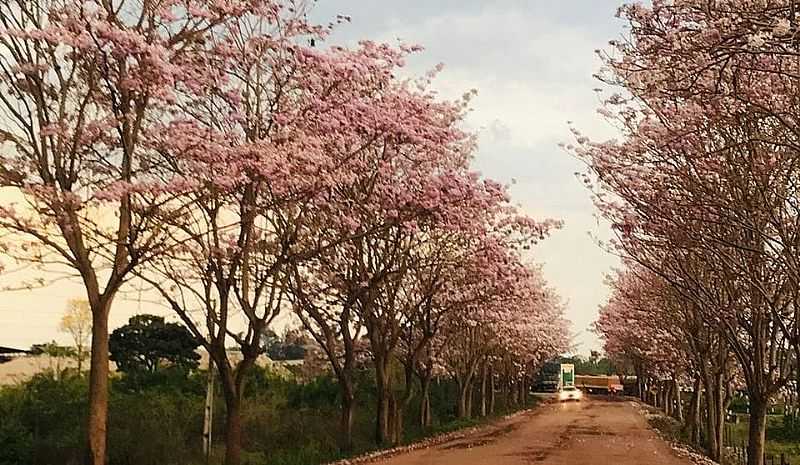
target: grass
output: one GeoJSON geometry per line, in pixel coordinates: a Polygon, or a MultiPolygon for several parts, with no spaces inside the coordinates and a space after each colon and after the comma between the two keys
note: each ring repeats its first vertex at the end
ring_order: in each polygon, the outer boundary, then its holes
{"type": "MultiPolygon", "coordinates": [[[[475,417],[468,419],[451,418],[444,421],[435,423],[432,427],[424,430],[415,426],[407,425],[405,432],[405,438],[400,447],[407,446],[442,435],[479,426],[487,425],[507,415],[533,408],[540,402],[535,398],[529,398],[526,406],[518,406],[507,409],[500,408],[493,414],[486,417],[475,417]]],[[[262,457],[254,453],[251,461],[243,460],[244,465],[261,465],[265,463],[272,465],[305,465],[311,463],[326,463],[357,458],[361,456],[392,448],[392,446],[380,447],[371,444],[363,447],[358,447],[350,454],[335,453],[331,454],[316,450],[309,451],[304,448],[289,450],[279,457],[271,457],[268,462],[264,462],[262,457]]]]}
{"type": "MultiPolygon", "coordinates": [[[[800,440],[787,434],[784,428],[782,415],[768,415],[767,420],[767,430],[766,434],[767,438],[766,450],[767,456],[774,456],[778,457],[783,453],[791,464],[800,464],[800,440]]],[[[735,442],[741,444],[746,445],[748,440],[748,429],[749,427],[746,415],[739,415],[740,422],[736,423],[729,423],[731,433],[735,442]]]]}
{"type": "MultiPolygon", "coordinates": [[[[782,453],[791,465],[800,465],[800,440],[787,433],[784,428],[782,415],[769,415],[767,421],[767,436],[766,453],[768,457],[772,456],[779,458],[782,453]]],[[[651,413],[647,417],[648,423],[662,435],[665,439],[691,447],[685,428],[676,420],[663,414],[660,410],[649,406],[645,408],[651,413]]],[[[736,423],[728,423],[733,442],[746,447],[748,440],[748,424],[746,415],[739,415],[740,422],[736,423]]]]}

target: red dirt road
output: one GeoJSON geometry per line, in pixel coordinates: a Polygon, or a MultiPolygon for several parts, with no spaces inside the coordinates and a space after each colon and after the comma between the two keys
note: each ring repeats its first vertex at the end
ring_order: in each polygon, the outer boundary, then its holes
{"type": "Polygon", "coordinates": [[[508,465],[524,464],[561,465],[691,465],[691,461],[677,457],[668,445],[649,429],[646,421],[630,402],[589,399],[579,403],[545,405],[533,411],[505,420],[467,436],[428,448],[414,451],[377,462],[382,465],[508,465]]]}

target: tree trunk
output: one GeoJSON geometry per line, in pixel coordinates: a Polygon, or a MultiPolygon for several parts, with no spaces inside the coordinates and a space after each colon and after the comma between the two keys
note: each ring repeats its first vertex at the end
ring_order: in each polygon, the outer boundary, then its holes
{"type": "Polygon", "coordinates": [[[431,373],[426,373],[420,377],[421,385],[420,424],[423,429],[430,427],[432,422],[430,404],[430,397],[431,373]]]}
{"type": "Polygon", "coordinates": [[[392,443],[396,446],[402,443],[404,431],[404,414],[410,405],[414,395],[414,378],[413,361],[405,364],[404,377],[404,390],[402,400],[396,403],[394,413],[393,434],[392,443]]]}
{"type": "Polygon", "coordinates": [[[674,398],[675,404],[675,416],[682,424],[684,420],[682,401],[681,394],[681,390],[679,385],[677,379],[673,379],[674,398]]]}
{"type": "Polygon", "coordinates": [[[377,446],[386,445],[389,441],[390,416],[390,399],[391,391],[388,366],[388,358],[375,354],[375,366],[377,393],[376,406],[376,421],[375,439],[377,446]]]}
{"type": "Polygon", "coordinates": [[[107,427],[109,372],[109,344],[108,321],[111,299],[99,299],[92,299],[98,303],[92,306],[92,332],[89,383],[89,403],[88,426],[89,459],[91,465],[105,465],[107,454],[107,427]]]}
{"type": "Polygon", "coordinates": [[[459,418],[469,418],[470,412],[470,404],[469,399],[471,396],[471,383],[467,379],[458,381],[459,393],[459,398],[458,409],[457,413],[459,418]]]}
{"type": "Polygon", "coordinates": [[[388,395],[387,410],[387,419],[386,440],[387,444],[396,445],[399,443],[397,424],[398,418],[401,414],[395,394],[390,391],[388,395]]]}
{"type": "Polygon", "coordinates": [[[714,392],[716,405],[715,410],[716,416],[715,421],[716,425],[715,427],[717,451],[716,450],[717,457],[721,460],[723,455],[724,441],[724,429],[727,403],[726,402],[724,391],[724,373],[720,373],[715,376],[715,380],[717,387],[714,392]]]}
{"type": "Polygon", "coordinates": [[[489,367],[489,376],[488,374],[489,382],[489,412],[492,416],[495,412],[496,397],[495,388],[495,383],[493,366],[491,364],[489,367]]]}
{"type": "Polygon", "coordinates": [[[404,413],[405,409],[403,405],[399,402],[394,402],[393,416],[392,439],[392,446],[398,446],[402,443],[403,439],[404,429],[404,413]]]}
{"type": "Polygon", "coordinates": [[[242,441],[241,408],[241,399],[238,387],[233,386],[223,390],[225,391],[226,414],[225,449],[225,465],[238,465],[241,463],[242,441]],[[233,392],[230,392],[232,387],[233,392]]]}
{"type": "Polygon", "coordinates": [[[687,425],[689,430],[690,441],[693,446],[700,446],[700,408],[702,395],[701,388],[702,390],[700,376],[695,376],[693,387],[693,392],[690,403],[687,421],[687,425]]]}
{"type": "Polygon", "coordinates": [[[665,381],[663,391],[663,403],[667,416],[673,416],[674,409],[673,398],[674,395],[673,390],[674,387],[671,381],[665,381]]]}
{"type": "Polygon", "coordinates": [[[352,383],[340,380],[342,387],[342,401],[340,423],[340,434],[339,447],[342,452],[350,452],[353,447],[353,441],[352,434],[355,405],[352,383]]]}
{"type": "Polygon", "coordinates": [[[637,379],[637,395],[642,402],[646,401],[644,389],[644,382],[642,370],[639,363],[634,363],[634,372],[637,379]]]}
{"type": "Polygon", "coordinates": [[[255,362],[255,355],[244,353],[244,358],[237,364],[235,369],[232,368],[223,347],[219,346],[215,360],[222,384],[224,398],[226,405],[225,456],[224,465],[239,465],[241,461],[242,449],[242,400],[246,379],[246,375],[255,362]]]}
{"type": "Polygon", "coordinates": [[[523,399],[523,403],[526,407],[528,405],[529,397],[529,393],[530,387],[528,383],[528,378],[529,377],[525,376],[522,381],[523,399]]]}
{"type": "Polygon", "coordinates": [[[510,382],[507,376],[504,376],[502,380],[503,404],[504,409],[507,411],[509,410],[511,405],[510,382]]]}
{"type": "Polygon", "coordinates": [[[488,362],[482,365],[481,374],[480,397],[480,417],[487,417],[487,366],[488,362]]]}
{"type": "Polygon", "coordinates": [[[706,413],[705,417],[706,429],[706,446],[707,452],[710,458],[715,461],[720,461],[719,448],[717,443],[716,424],[716,406],[714,388],[709,376],[706,375],[704,383],[706,392],[705,401],[706,413]]]}
{"type": "Polygon", "coordinates": [[[514,406],[518,405],[518,390],[515,381],[509,381],[509,388],[511,399],[511,404],[514,406]]]}
{"type": "Polygon", "coordinates": [[[706,409],[706,433],[707,431],[706,444],[709,457],[713,460],[720,461],[722,455],[724,427],[725,407],[725,400],[722,392],[723,374],[720,372],[713,375],[708,374],[705,368],[703,374],[706,393],[705,399],[706,409]]]}
{"type": "Polygon", "coordinates": [[[637,393],[641,401],[646,401],[644,386],[643,380],[639,376],[637,379],[637,393]]]}
{"type": "Polygon", "coordinates": [[[748,456],[747,465],[764,465],[765,437],[768,402],[756,395],[750,397],[750,416],[749,427],[748,456]]]}
{"type": "Polygon", "coordinates": [[[470,377],[466,393],[466,418],[473,418],[473,408],[474,386],[472,377],[470,377]]]}

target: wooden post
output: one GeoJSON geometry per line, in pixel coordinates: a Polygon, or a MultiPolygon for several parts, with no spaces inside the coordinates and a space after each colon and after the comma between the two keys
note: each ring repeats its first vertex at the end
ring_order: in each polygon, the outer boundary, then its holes
{"type": "Polygon", "coordinates": [[[214,373],[215,367],[209,353],[208,366],[207,387],[204,412],[203,437],[203,450],[207,464],[210,464],[212,453],[212,430],[213,418],[214,390],[214,373]]]}

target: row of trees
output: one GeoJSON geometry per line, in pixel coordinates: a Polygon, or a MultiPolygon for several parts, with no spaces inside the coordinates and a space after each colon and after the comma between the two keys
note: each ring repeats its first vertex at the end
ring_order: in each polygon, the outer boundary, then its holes
{"type": "Polygon", "coordinates": [[[88,437],[92,465],[105,463],[109,353],[108,316],[115,298],[128,280],[137,278],[172,308],[217,366],[226,407],[226,465],[240,464],[242,395],[247,374],[264,348],[264,336],[280,312],[293,311],[328,357],[342,397],[342,449],[350,448],[354,402],[353,371],[359,356],[372,357],[378,389],[376,440],[381,444],[399,441],[403,411],[413,396],[417,378],[424,398],[436,370],[448,370],[461,386],[460,414],[469,417],[475,380],[484,388],[500,369],[521,386],[531,365],[562,350],[567,342],[560,300],[544,282],[539,268],[523,263],[522,253],[558,223],[532,220],[511,206],[505,188],[474,173],[469,166],[476,140],[459,128],[472,94],[453,102],[441,101],[429,87],[435,72],[411,81],[397,78],[405,58],[419,48],[362,42],[356,48],[319,48],[334,25],[309,24],[305,2],[262,0],[37,0],[11,0],[0,5],[0,142],[0,186],[20,202],[0,206],[5,256],[40,267],[62,265],[74,271],[84,285],[92,317],[88,437]],[[391,365],[398,361],[405,367],[404,393],[396,397],[391,365]]]}
{"type": "MultiPolygon", "coordinates": [[[[721,457],[724,417],[733,389],[744,387],[750,402],[749,465],[762,465],[767,407],[797,376],[800,351],[800,284],[797,262],[800,231],[798,168],[800,149],[798,99],[800,87],[796,2],[785,0],[749,1],[655,1],[649,7],[639,4],[622,7],[620,14],[630,26],[630,34],[612,43],[613,51],[601,54],[606,65],[599,78],[620,90],[607,99],[601,112],[616,123],[622,137],[616,141],[594,144],[578,132],[574,152],[590,167],[584,181],[593,189],[599,210],[613,225],[616,239],[608,246],[624,257],[624,268],[609,279],[614,293],[602,311],[597,326],[609,353],[633,361],[641,381],[660,384],[663,398],[675,397],[680,385],[694,386],[687,419],[694,441],[700,442],[700,420],[704,418],[705,445],[712,459],[721,457]]],[[[681,403],[661,400],[682,418],[681,403]]]]}

